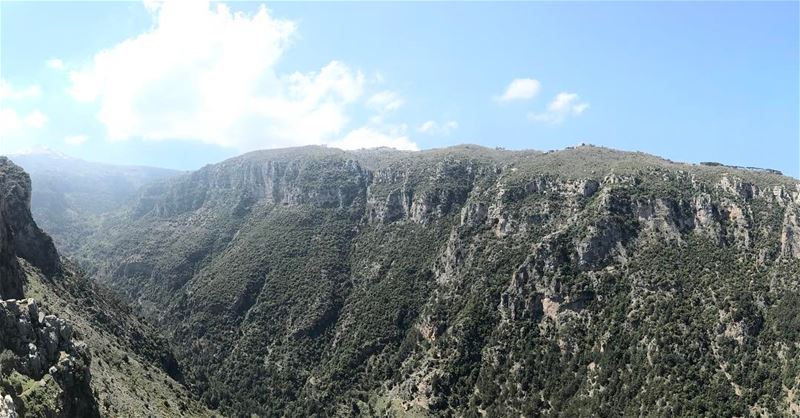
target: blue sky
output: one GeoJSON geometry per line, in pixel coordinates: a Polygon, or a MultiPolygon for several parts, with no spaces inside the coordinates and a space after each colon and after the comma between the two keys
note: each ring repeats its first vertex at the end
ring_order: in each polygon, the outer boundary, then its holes
{"type": "Polygon", "coordinates": [[[774,168],[800,177],[800,10],[797,3],[733,2],[688,3],[667,2],[519,3],[271,3],[245,2],[219,3],[1,2],[0,12],[0,154],[44,146],[90,160],[191,169],[253,149],[321,143],[347,148],[382,145],[421,150],[467,142],[509,148],[558,149],[581,142],[652,153],[681,162],[709,161],[774,168]]]}

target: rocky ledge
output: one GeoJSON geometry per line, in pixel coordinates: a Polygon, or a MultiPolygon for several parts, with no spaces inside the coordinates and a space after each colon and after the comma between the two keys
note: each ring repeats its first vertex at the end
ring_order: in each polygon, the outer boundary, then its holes
{"type": "Polygon", "coordinates": [[[90,386],[91,377],[89,369],[90,355],[84,344],[75,340],[72,327],[61,318],[41,312],[33,299],[0,301],[0,373],[2,377],[0,416],[43,416],[52,417],[97,416],[97,409],[92,397],[90,386]]]}

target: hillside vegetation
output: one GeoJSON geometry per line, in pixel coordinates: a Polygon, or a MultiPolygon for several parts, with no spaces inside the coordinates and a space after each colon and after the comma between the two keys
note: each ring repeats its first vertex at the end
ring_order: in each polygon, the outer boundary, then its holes
{"type": "Polygon", "coordinates": [[[416,152],[382,150],[348,152],[319,147],[254,152],[144,187],[130,207],[108,215],[73,253],[95,278],[138,307],[174,346],[184,377],[208,405],[232,416],[584,416],[791,416],[800,414],[800,327],[800,182],[787,176],[718,166],[678,164],[649,155],[588,146],[548,153],[494,150],[473,146],[416,152]]]}

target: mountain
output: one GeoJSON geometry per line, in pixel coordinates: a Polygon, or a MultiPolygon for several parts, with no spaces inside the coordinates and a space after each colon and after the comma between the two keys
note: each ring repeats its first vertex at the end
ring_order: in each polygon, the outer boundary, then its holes
{"type": "Polygon", "coordinates": [[[102,217],[95,233],[83,238],[72,253],[89,267],[89,274],[138,308],[173,345],[185,379],[209,406],[231,416],[689,416],[800,415],[800,181],[771,172],[712,165],[680,164],[649,155],[585,146],[550,152],[492,150],[470,145],[417,152],[378,150],[348,152],[321,147],[258,151],[142,187],[133,203],[102,217]]]}
{"type": "Polygon", "coordinates": [[[145,183],[177,175],[178,171],[152,167],[112,165],[85,161],[45,148],[24,153],[8,155],[10,159],[20,166],[30,175],[32,182],[32,212],[40,227],[54,238],[56,245],[63,250],[70,250],[75,243],[84,239],[93,229],[98,217],[103,214],[119,208],[129,200],[135,197],[137,190],[145,183]]]}
{"type": "Polygon", "coordinates": [[[0,417],[18,417],[211,416],[210,412],[194,399],[182,383],[181,371],[166,343],[155,335],[155,331],[112,294],[87,279],[67,260],[61,259],[51,238],[38,227],[31,216],[31,180],[25,172],[5,157],[0,157],[0,300],[0,369],[0,417]]]}

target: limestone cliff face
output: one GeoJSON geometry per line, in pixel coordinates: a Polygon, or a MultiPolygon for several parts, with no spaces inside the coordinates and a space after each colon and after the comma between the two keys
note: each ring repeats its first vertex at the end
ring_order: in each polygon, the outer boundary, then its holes
{"type": "Polygon", "coordinates": [[[800,258],[800,205],[794,202],[787,204],[785,211],[784,224],[781,234],[781,254],[788,257],[800,258]]]}
{"type": "Polygon", "coordinates": [[[370,176],[355,160],[326,158],[316,161],[287,159],[283,160],[271,159],[267,160],[259,159],[257,151],[216,165],[208,166],[180,178],[176,181],[167,181],[147,187],[143,190],[133,213],[134,218],[148,214],[164,217],[201,209],[214,209],[222,206],[240,216],[258,201],[282,205],[300,205],[307,204],[322,207],[346,207],[359,202],[363,205],[363,193],[370,176]]]}
{"type": "MultiPolygon", "coordinates": [[[[51,238],[40,229],[33,220],[30,209],[31,197],[31,183],[28,174],[5,157],[0,156],[0,231],[0,254],[5,254],[4,259],[7,264],[15,264],[9,255],[14,254],[29,261],[33,265],[38,268],[46,275],[57,275],[62,271],[59,256],[51,238]]],[[[12,281],[16,275],[8,274],[12,281]]]]}
{"type": "Polygon", "coordinates": [[[675,163],[645,155],[588,147],[543,154],[461,147],[415,153],[347,152],[317,148],[255,152],[146,189],[130,212],[113,214],[87,252],[96,255],[95,277],[116,288],[154,320],[178,347],[178,358],[190,361],[186,378],[197,385],[207,403],[232,414],[386,416],[516,416],[608,414],[702,415],[717,406],[733,405],[730,410],[713,409],[717,415],[744,415],[761,407],[779,416],[795,389],[756,384],[749,371],[757,369],[779,385],[796,377],[775,375],[791,367],[797,332],[784,318],[795,317],[800,241],[797,180],[771,174],[675,163]],[[702,382],[725,402],[706,399],[685,381],[702,382]]]}
{"type": "Polygon", "coordinates": [[[0,261],[0,294],[0,298],[22,298],[24,277],[16,257],[16,249],[12,239],[13,233],[8,223],[5,219],[4,211],[0,209],[0,261]]]}
{"type": "Polygon", "coordinates": [[[367,195],[366,221],[371,224],[385,224],[397,221],[409,221],[423,224],[427,224],[450,214],[459,212],[475,185],[476,176],[494,175],[494,168],[485,166],[475,161],[460,162],[444,160],[433,165],[409,164],[401,164],[391,167],[377,169],[370,179],[367,195]]]}

